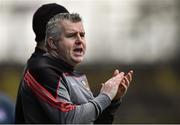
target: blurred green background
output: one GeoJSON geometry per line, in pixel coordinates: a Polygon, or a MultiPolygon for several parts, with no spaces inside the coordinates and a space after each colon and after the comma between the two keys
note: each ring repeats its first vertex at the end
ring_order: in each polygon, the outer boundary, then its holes
{"type": "Polygon", "coordinates": [[[134,70],[134,78],[128,91],[122,102],[121,106],[116,113],[114,123],[161,123],[165,124],[176,123],[180,123],[180,58],[179,54],[180,50],[180,0],[83,0],[64,0],[60,1],[56,0],[31,0],[0,0],[0,42],[1,46],[0,53],[0,90],[10,96],[15,103],[19,84],[26,61],[34,50],[35,45],[33,32],[31,26],[32,16],[36,9],[42,4],[50,2],[55,2],[66,6],[70,12],[77,12],[82,15],[87,35],[88,46],[87,55],[84,63],[78,67],[78,70],[86,74],[92,91],[96,94],[98,94],[102,82],[104,82],[111,77],[114,70],[118,69],[127,73],[130,69],[134,70]]]}

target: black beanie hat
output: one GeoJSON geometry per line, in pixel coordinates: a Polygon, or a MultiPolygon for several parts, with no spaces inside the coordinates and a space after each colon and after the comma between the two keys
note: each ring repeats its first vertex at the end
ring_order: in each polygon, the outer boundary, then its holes
{"type": "Polygon", "coordinates": [[[38,42],[39,42],[45,39],[46,25],[49,20],[54,16],[59,13],[69,13],[67,9],[63,6],[59,5],[55,3],[51,3],[49,4],[45,4],[40,7],[34,14],[33,19],[33,30],[36,36],[35,41],[38,42]]]}

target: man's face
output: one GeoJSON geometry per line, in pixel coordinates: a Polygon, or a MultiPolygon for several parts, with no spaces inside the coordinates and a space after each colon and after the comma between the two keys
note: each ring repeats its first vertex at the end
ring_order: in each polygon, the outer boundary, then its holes
{"type": "Polygon", "coordinates": [[[86,46],[85,33],[82,22],[78,22],[74,23],[67,20],[66,20],[62,22],[61,23],[64,28],[64,31],[60,37],[60,41],[59,39],[57,46],[57,51],[59,58],[63,60],[69,64],[73,66],[75,66],[83,61],[84,55],[86,50],[86,46]]]}

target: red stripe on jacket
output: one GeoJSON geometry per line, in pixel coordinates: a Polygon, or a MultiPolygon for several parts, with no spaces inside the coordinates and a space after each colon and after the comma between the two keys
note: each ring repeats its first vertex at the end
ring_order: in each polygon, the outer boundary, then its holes
{"type": "MultiPolygon", "coordinates": [[[[42,86],[37,82],[29,72],[30,71],[27,71],[24,77],[25,83],[27,83],[28,87],[30,87],[33,93],[37,96],[44,101],[48,103],[52,106],[63,112],[67,112],[73,110],[75,107],[76,106],[68,103],[61,102],[54,98],[54,96],[50,93],[42,86]]],[[[58,87],[60,83],[60,82],[59,80],[58,87]]]]}

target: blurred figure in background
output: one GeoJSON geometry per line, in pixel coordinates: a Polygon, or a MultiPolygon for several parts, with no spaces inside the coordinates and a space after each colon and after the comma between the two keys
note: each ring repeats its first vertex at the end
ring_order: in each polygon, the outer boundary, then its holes
{"type": "Polygon", "coordinates": [[[45,37],[46,25],[47,23],[50,19],[51,18],[55,15],[59,13],[69,13],[67,9],[64,6],[56,4],[57,3],[52,3],[48,4],[45,4],[40,7],[34,14],[33,16],[32,27],[34,32],[36,36],[35,40],[37,44],[36,45],[35,51],[34,52],[29,60],[34,57],[44,54],[46,52],[45,41],[45,37]]]}
{"type": "Polygon", "coordinates": [[[14,123],[14,113],[15,107],[14,103],[10,98],[10,97],[1,92],[0,93],[0,124],[10,124],[14,123]]]}

